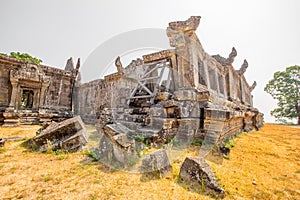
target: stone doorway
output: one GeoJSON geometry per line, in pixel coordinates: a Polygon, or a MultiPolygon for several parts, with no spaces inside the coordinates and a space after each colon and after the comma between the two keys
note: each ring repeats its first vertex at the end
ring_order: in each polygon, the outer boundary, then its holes
{"type": "Polygon", "coordinates": [[[34,92],[31,90],[24,90],[22,91],[21,102],[21,109],[32,109],[33,105],[34,96],[34,92]]]}

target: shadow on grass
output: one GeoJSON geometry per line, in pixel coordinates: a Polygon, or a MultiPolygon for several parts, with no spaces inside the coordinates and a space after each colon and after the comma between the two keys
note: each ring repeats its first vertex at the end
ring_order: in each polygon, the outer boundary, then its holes
{"type": "Polygon", "coordinates": [[[208,188],[203,185],[192,183],[188,183],[180,178],[179,176],[176,182],[177,184],[186,190],[190,192],[199,194],[204,195],[210,197],[214,199],[224,199],[225,195],[219,195],[214,192],[214,191],[209,188],[208,188]]]}
{"type": "Polygon", "coordinates": [[[148,172],[150,173],[142,173],[142,177],[141,175],[140,180],[142,182],[149,182],[155,180],[159,180],[160,178],[158,173],[152,172],[148,172]]]}

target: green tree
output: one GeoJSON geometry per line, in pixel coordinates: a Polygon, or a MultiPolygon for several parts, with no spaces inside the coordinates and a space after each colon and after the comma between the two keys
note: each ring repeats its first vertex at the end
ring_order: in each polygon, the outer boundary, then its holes
{"type": "Polygon", "coordinates": [[[39,64],[43,61],[40,59],[36,58],[32,56],[27,53],[13,52],[11,52],[10,55],[7,55],[3,53],[0,53],[0,55],[8,56],[12,58],[17,58],[15,59],[22,60],[28,62],[32,62],[38,64],[39,64]]]}
{"type": "Polygon", "coordinates": [[[279,71],[274,73],[273,79],[268,82],[264,89],[266,92],[270,94],[273,98],[277,100],[277,105],[278,107],[271,111],[271,115],[275,117],[277,120],[292,119],[298,118],[298,124],[300,124],[300,70],[300,66],[297,65],[293,66],[287,67],[285,71],[279,71]]]}

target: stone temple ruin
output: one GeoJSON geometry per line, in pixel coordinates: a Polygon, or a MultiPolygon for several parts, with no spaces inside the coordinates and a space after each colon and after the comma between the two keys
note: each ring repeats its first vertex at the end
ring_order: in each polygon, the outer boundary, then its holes
{"type": "MultiPolygon", "coordinates": [[[[38,64],[26,62],[0,55],[0,123],[4,126],[16,126],[20,124],[41,124],[45,122],[60,122],[71,117],[79,115],[85,123],[96,124],[97,129],[103,136],[99,144],[98,155],[105,160],[115,160],[120,163],[126,165],[135,158],[145,145],[157,146],[175,141],[184,146],[188,145],[195,138],[203,140],[206,144],[219,145],[225,140],[242,132],[260,128],[263,124],[263,114],[253,107],[251,91],[255,88],[256,82],[249,86],[244,76],[249,63],[245,60],[239,69],[235,70],[232,65],[238,53],[234,47],[227,58],[217,55],[210,55],[205,52],[195,32],[200,22],[200,17],[192,16],[187,21],[170,22],[166,31],[171,48],[146,55],[133,61],[126,67],[122,67],[121,58],[117,58],[115,63],[117,72],[87,83],[80,83],[80,59],[74,67],[72,58],[68,60],[64,70],[38,64]]],[[[142,163],[143,167],[157,170],[162,176],[171,172],[171,167],[165,152],[161,151],[146,156],[142,163]],[[161,165],[160,160],[164,160],[165,165],[161,165]]],[[[74,137],[69,132],[64,144],[74,149],[82,149],[87,141],[86,131],[74,129],[74,137]],[[83,143],[78,143],[74,138],[79,138],[83,143]]],[[[55,144],[61,144],[60,137],[66,139],[60,130],[65,130],[63,123],[49,125],[57,130],[45,129],[40,136],[34,137],[34,143],[45,145],[45,140],[41,139],[53,132],[57,133],[52,138],[55,144]]],[[[209,184],[220,192],[223,191],[214,183],[214,179],[208,179],[209,184]]],[[[77,119],[66,124],[82,124],[81,119],[77,119]]],[[[200,161],[198,165],[202,165],[206,168],[200,161]]]]}
{"type": "Polygon", "coordinates": [[[204,138],[209,142],[218,144],[226,138],[241,132],[261,128],[263,115],[253,106],[251,91],[256,87],[256,81],[250,86],[244,77],[248,64],[246,60],[237,71],[232,66],[237,53],[234,47],[227,58],[217,55],[211,56],[205,52],[195,32],[200,22],[200,17],[190,17],[187,21],[170,22],[166,32],[172,48],[146,55],[141,59],[133,60],[127,67],[123,67],[119,57],[116,61],[117,72],[87,83],[80,83],[80,61],[74,66],[72,59],[68,60],[64,70],[38,64],[26,62],[0,55],[0,81],[1,85],[0,100],[0,123],[4,126],[15,126],[21,124],[36,124],[53,121],[61,121],[79,114],[85,123],[97,123],[99,130],[107,135],[114,136],[122,133],[131,138],[142,138],[143,142],[147,141],[151,143],[166,143],[174,138],[189,142],[195,137],[204,138]]]}
{"type": "MultiPolygon", "coordinates": [[[[117,73],[106,76],[104,80],[99,80],[82,86],[95,89],[96,95],[102,93],[108,94],[106,99],[96,98],[94,102],[86,102],[78,105],[96,105],[100,108],[91,108],[98,114],[100,127],[106,135],[112,135],[125,134],[134,138],[143,136],[144,143],[146,139],[151,143],[166,143],[175,137],[184,142],[189,142],[196,137],[201,138],[212,144],[220,144],[224,139],[245,131],[249,131],[253,129],[259,129],[262,125],[262,114],[253,106],[251,92],[256,85],[256,81],[250,87],[244,76],[248,64],[246,59],[238,71],[231,66],[237,53],[234,47],[227,58],[217,55],[211,56],[206,53],[195,33],[200,21],[200,17],[191,17],[186,21],[170,22],[167,32],[172,49],[169,49],[143,56],[143,59],[133,60],[129,66],[123,68],[119,58],[116,61],[117,73]]],[[[86,98],[86,101],[90,101],[94,98],[86,98]]],[[[87,88],[79,92],[87,92],[87,88]]],[[[79,95],[83,97],[87,95],[79,95]]]]}

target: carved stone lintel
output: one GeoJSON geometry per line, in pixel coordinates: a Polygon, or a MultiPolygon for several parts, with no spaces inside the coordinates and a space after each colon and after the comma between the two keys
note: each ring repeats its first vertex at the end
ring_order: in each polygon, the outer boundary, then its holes
{"type": "Polygon", "coordinates": [[[28,64],[22,64],[20,68],[17,68],[10,70],[10,79],[11,81],[15,79],[16,80],[21,79],[33,81],[38,82],[42,80],[45,75],[42,69],[41,68],[34,64],[26,63],[28,64]]]}
{"type": "Polygon", "coordinates": [[[151,61],[161,60],[163,59],[172,57],[174,54],[175,53],[169,50],[164,50],[162,51],[161,51],[145,55],[143,55],[143,59],[144,63],[153,62],[151,61]]]}

